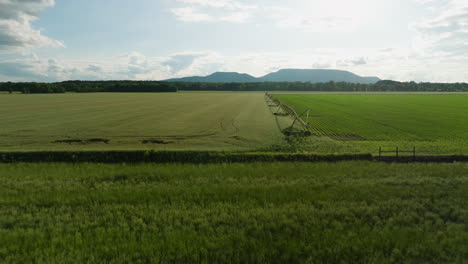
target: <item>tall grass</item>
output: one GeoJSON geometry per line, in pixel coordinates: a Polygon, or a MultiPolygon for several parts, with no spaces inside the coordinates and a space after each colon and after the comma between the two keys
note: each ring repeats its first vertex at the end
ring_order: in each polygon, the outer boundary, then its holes
{"type": "Polygon", "coordinates": [[[36,164],[28,163],[0,164],[0,263],[302,263],[462,263],[468,259],[468,164],[386,164],[366,162],[345,162],[340,163],[279,163],[188,165],[166,164],[115,165],[93,164],[36,164]]]}

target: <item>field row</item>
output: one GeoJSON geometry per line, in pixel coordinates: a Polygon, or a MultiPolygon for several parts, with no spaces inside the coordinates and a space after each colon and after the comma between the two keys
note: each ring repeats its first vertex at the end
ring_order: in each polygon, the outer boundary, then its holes
{"type": "Polygon", "coordinates": [[[308,121],[311,125],[311,131],[319,135],[327,136],[335,140],[368,141],[422,141],[451,140],[468,140],[468,104],[468,95],[463,94],[451,95],[391,95],[375,94],[371,95],[357,94],[316,94],[296,95],[274,95],[281,101],[293,107],[299,112],[309,109],[311,114],[308,121]]]}

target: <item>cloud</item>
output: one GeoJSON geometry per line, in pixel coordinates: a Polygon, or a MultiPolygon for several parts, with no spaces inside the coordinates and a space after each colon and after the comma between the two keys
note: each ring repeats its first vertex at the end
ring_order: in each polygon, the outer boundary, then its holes
{"type": "Polygon", "coordinates": [[[8,76],[9,80],[33,80],[44,81],[46,78],[46,76],[37,73],[35,65],[31,63],[19,61],[10,61],[8,62],[0,62],[0,76],[8,76]]]}
{"type": "Polygon", "coordinates": [[[99,73],[103,73],[103,68],[101,66],[93,64],[90,64],[86,69],[89,71],[99,73]]]}
{"type": "Polygon", "coordinates": [[[466,65],[466,61],[448,60],[438,60],[438,57],[422,55],[407,47],[391,47],[371,49],[367,48],[358,49],[346,48],[305,49],[288,52],[272,52],[240,53],[232,55],[223,54],[213,51],[189,51],[171,54],[161,57],[150,57],[138,52],[132,52],[119,56],[98,60],[93,59],[78,61],[53,58],[49,59],[44,59],[32,54],[16,59],[0,59],[0,81],[59,81],[75,79],[86,80],[161,80],[178,77],[206,75],[219,71],[248,73],[258,77],[285,68],[308,68],[337,69],[348,70],[362,76],[377,76],[383,79],[391,79],[403,81],[430,81],[434,82],[461,81],[468,81],[465,68],[459,66],[466,65]]]}
{"type": "Polygon", "coordinates": [[[452,1],[436,18],[424,21],[420,23],[412,25],[412,29],[415,30],[418,35],[419,47],[427,52],[433,53],[435,52],[442,53],[449,56],[454,55],[468,55],[468,3],[460,1],[452,1]]]}
{"type": "Polygon", "coordinates": [[[190,22],[224,22],[237,23],[256,22],[259,24],[266,23],[276,25],[281,28],[297,28],[306,29],[317,32],[349,32],[354,30],[360,26],[369,22],[373,15],[372,11],[373,1],[369,0],[359,0],[344,2],[341,0],[334,0],[306,2],[302,0],[292,0],[286,4],[278,5],[274,2],[260,1],[232,0],[175,0],[180,5],[170,10],[179,21],[190,22]]]}
{"type": "Polygon", "coordinates": [[[176,0],[183,5],[169,10],[176,16],[179,21],[188,22],[219,22],[242,23],[247,21],[252,16],[251,12],[257,8],[257,6],[245,4],[243,2],[232,0],[220,0],[216,1],[208,0],[176,0]]]}
{"type": "Polygon", "coordinates": [[[131,52],[127,54],[99,61],[90,60],[78,61],[63,61],[55,58],[47,59],[38,58],[35,54],[14,60],[0,60],[0,81],[60,81],[73,79],[92,80],[127,79],[136,80],[160,80],[177,77],[200,75],[207,75],[217,71],[235,71],[260,76],[284,68],[340,68],[352,70],[359,74],[374,74],[376,64],[383,63],[392,63],[391,59],[397,59],[395,51],[390,54],[375,52],[373,61],[368,62],[363,56],[367,51],[356,51],[333,49],[311,49],[285,53],[246,53],[234,55],[227,55],[212,51],[186,52],[172,54],[164,57],[149,57],[137,52],[131,52]]]}
{"type": "Polygon", "coordinates": [[[48,59],[40,59],[36,54],[31,54],[26,56],[19,56],[19,58],[10,60],[0,60],[0,81],[23,81],[50,82],[75,79],[86,80],[97,80],[106,79],[112,75],[99,65],[92,64],[86,65],[86,63],[80,62],[65,62],[54,58],[48,59]]]}
{"type": "Polygon", "coordinates": [[[349,32],[355,30],[358,25],[355,22],[351,17],[336,17],[332,16],[322,17],[295,16],[294,16],[285,16],[277,22],[279,27],[286,28],[298,28],[307,29],[311,31],[318,32],[349,32]]]}
{"type": "Polygon", "coordinates": [[[255,5],[251,5],[245,4],[239,1],[231,0],[215,0],[217,1],[209,0],[176,0],[179,2],[186,4],[196,5],[201,6],[215,8],[222,8],[230,10],[240,10],[255,9],[256,7],[255,5]]]}
{"type": "Polygon", "coordinates": [[[62,42],[54,40],[42,35],[41,31],[33,28],[31,22],[37,19],[42,10],[55,4],[53,0],[0,0],[0,51],[10,51],[21,50],[40,47],[61,47],[65,45],[62,42]]]}
{"type": "Polygon", "coordinates": [[[313,1],[291,0],[285,5],[264,5],[260,7],[262,20],[274,22],[278,28],[288,30],[295,29],[321,33],[352,32],[356,31],[362,27],[366,26],[374,21],[379,4],[375,3],[382,1],[362,0],[347,1],[337,0],[325,0],[313,1]]]}
{"type": "Polygon", "coordinates": [[[167,60],[161,63],[164,65],[168,66],[171,73],[175,74],[176,73],[187,68],[188,67],[192,65],[195,60],[196,59],[205,55],[202,53],[198,53],[194,54],[177,54],[173,55],[167,60]]]}
{"type": "Polygon", "coordinates": [[[455,81],[468,81],[468,68],[465,63],[468,61],[468,2],[464,0],[442,0],[438,1],[423,1],[422,5],[426,8],[430,9],[435,15],[427,18],[419,22],[409,25],[415,35],[412,45],[418,59],[421,64],[420,68],[426,68],[421,70],[425,72],[430,72],[429,78],[438,80],[446,78],[455,81]]]}
{"type": "Polygon", "coordinates": [[[55,4],[54,0],[1,0],[0,3],[1,8],[0,11],[0,19],[11,19],[16,20],[20,19],[25,16],[37,17],[41,12],[44,8],[52,6],[55,4]]]}
{"type": "Polygon", "coordinates": [[[234,12],[236,13],[231,13],[225,16],[220,18],[221,22],[222,21],[237,23],[241,23],[247,21],[250,17],[251,15],[247,13],[241,12],[234,12]]]}
{"type": "Polygon", "coordinates": [[[327,69],[333,66],[329,63],[324,63],[316,62],[318,63],[314,63],[312,66],[313,69],[327,69]]]}
{"type": "Polygon", "coordinates": [[[199,12],[196,8],[188,7],[184,7],[180,8],[175,8],[171,9],[172,13],[178,18],[178,20],[186,22],[194,22],[211,21],[215,19],[211,16],[205,13],[199,12]]]}
{"type": "Polygon", "coordinates": [[[367,62],[366,58],[362,57],[358,58],[356,58],[341,60],[337,61],[336,64],[339,67],[350,67],[354,66],[363,65],[367,64],[367,62]]]}

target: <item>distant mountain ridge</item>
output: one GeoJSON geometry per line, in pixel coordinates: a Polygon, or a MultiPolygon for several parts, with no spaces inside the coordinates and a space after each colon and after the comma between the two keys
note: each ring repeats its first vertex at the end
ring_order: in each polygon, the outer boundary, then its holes
{"type": "Polygon", "coordinates": [[[203,83],[201,82],[210,83],[241,83],[264,82],[304,82],[319,83],[332,81],[337,82],[362,83],[363,84],[373,84],[381,80],[377,77],[363,77],[348,71],[338,70],[316,69],[283,69],[276,72],[268,74],[259,78],[254,77],[248,74],[243,74],[235,72],[217,72],[207,76],[196,76],[164,80],[168,82],[194,82],[203,83]]]}
{"type": "Polygon", "coordinates": [[[243,83],[254,82],[258,82],[258,79],[252,76],[247,74],[243,74],[235,72],[217,72],[210,75],[204,77],[202,76],[198,76],[188,77],[173,79],[165,80],[171,82],[195,82],[216,83],[230,83],[234,82],[243,83]]]}

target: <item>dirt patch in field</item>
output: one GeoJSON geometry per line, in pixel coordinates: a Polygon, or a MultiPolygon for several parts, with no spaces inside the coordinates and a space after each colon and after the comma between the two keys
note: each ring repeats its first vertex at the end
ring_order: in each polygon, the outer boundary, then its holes
{"type": "Polygon", "coordinates": [[[64,140],[57,140],[53,142],[56,143],[65,143],[69,144],[76,143],[83,143],[83,140],[77,139],[68,139],[64,140]]]}
{"type": "Polygon", "coordinates": [[[198,138],[204,138],[213,136],[217,134],[218,133],[206,133],[208,134],[191,135],[187,135],[181,136],[183,135],[175,136],[161,136],[161,138],[166,138],[176,140],[182,140],[198,138]]]}
{"type": "Polygon", "coordinates": [[[111,141],[109,139],[95,138],[91,139],[73,139],[57,140],[52,143],[57,143],[74,144],[86,144],[99,143],[103,143],[107,144],[111,141]]]}
{"type": "Polygon", "coordinates": [[[142,143],[145,144],[160,144],[165,145],[170,144],[175,142],[171,141],[166,141],[159,139],[149,139],[147,140],[143,140],[142,143]]]}
{"type": "Polygon", "coordinates": [[[127,173],[123,174],[119,174],[106,177],[99,179],[98,179],[93,180],[99,182],[122,183],[132,183],[153,182],[163,182],[168,180],[168,179],[167,175],[163,175],[155,173],[127,173]]]}
{"type": "Polygon", "coordinates": [[[107,144],[111,141],[109,139],[95,138],[91,139],[89,139],[84,142],[89,143],[103,143],[107,144]]]}
{"type": "Polygon", "coordinates": [[[233,136],[230,138],[236,139],[234,140],[248,142],[249,140],[245,138],[243,138],[239,136],[233,136]]]}

